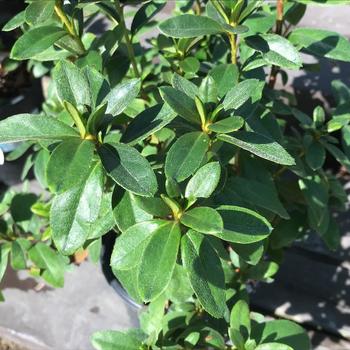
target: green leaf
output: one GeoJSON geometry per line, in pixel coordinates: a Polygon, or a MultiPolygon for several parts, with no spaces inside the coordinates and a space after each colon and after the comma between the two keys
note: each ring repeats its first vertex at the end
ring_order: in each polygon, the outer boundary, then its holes
{"type": "Polygon", "coordinates": [[[289,346],[284,344],[273,342],[271,343],[267,343],[259,345],[254,349],[256,350],[292,350],[294,349],[289,346]]]}
{"type": "Polygon", "coordinates": [[[325,147],[339,163],[343,165],[346,169],[350,170],[350,161],[347,155],[344,153],[337,147],[329,143],[323,143],[325,147]]]}
{"type": "Polygon", "coordinates": [[[128,270],[137,266],[138,264],[138,257],[141,256],[145,248],[146,244],[155,233],[159,231],[164,232],[165,230],[169,231],[169,222],[162,220],[152,220],[140,222],[130,227],[116,239],[111,259],[111,265],[113,269],[120,270],[128,270]]]}
{"type": "Polygon", "coordinates": [[[144,26],[159,12],[163,9],[166,4],[166,2],[161,3],[153,2],[148,2],[141,6],[137,11],[133,19],[131,26],[131,31],[132,35],[134,35],[144,26]]]}
{"type": "Polygon", "coordinates": [[[38,53],[39,54],[53,45],[57,41],[65,35],[66,35],[66,31],[61,28],[53,26],[42,26],[35,28],[31,29],[23,34],[14,44],[11,51],[10,58],[17,60],[34,59],[38,53]]]}
{"type": "Polygon", "coordinates": [[[141,85],[140,83],[140,79],[131,79],[116,85],[104,99],[101,103],[108,103],[106,113],[115,116],[121,114],[125,109],[137,96],[140,90],[141,85]]]}
{"type": "Polygon", "coordinates": [[[295,323],[287,320],[277,320],[264,323],[255,323],[252,331],[251,338],[255,340],[259,345],[272,342],[271,341],[287,345],[293,349],[304,350],[309,350],[311,349],[309,337],[303,328],[295,323]]]}
{"type": "Polygon", "coordinates": [[[242,117],[238,116],[233,116],[226,118],[209,125],[208,128],[210,130],[217,133],[228,133],[239,130],[244,124],[244,120],[242,117]]]}
{"type": "Polygon", "coordinates": [[[200,233],[190,230],[182,238],[181,245],[182,261],[187,273],[194,291],[205,310],[214,317],[219,318],[223,317],[227,309],[226,305],[225,286],[224,272],[221,264],[220,259],[215,250],[210,243],[209,239],[200,233]]]}
{"type": "Polygon", "coordinates": [[[137,279],[138,283],[138,288],[140,295],[144,301],[151,301],[157,298],[160,294],[164,292],[170,282],[175,266],[178,253],[181,234],[180,228],[178,224],[173,222],[166,222],[166,225],[162,226],[162,228],[154,232],[148,242],[142,255],[137,279]]]}
{"type": "Polygon", "coordinates": [[[80,113],[77,108],[70,103],[66,101],[63,101],[63,103],[64,107],[71,117],[74,122],[75,126],[78,128],[81,138],[84,139],[86,135],[86,131],[85,126],[82,120],[82,117],[80,113]]]}
{"type": "Polygon", "coordinates": [[[261,53],[265,61],[273,65],[279,66],[283,68],[290,69],[299,69],[302,65],[302,61],[300,55],[297,50],[290,41],[281,36],[274,34],[263,34],[259,35],[256,35],[245,38],[247,45],[261,53]]]}
{"type": "Polygon", "coordinates": [[[167,154],[165,165],[165,172],[166,176],[180,182],[192,175],[200,166],[209,147],[209,136],[201,132],[192,132],[183,135],[172,145],[167,154]]]}
{"type": "Polygon", "coordinates": [[[266,137],[260,134],[254,132],[238,131],[231,135],[219,134],[217,137],[218,139],[244,149],[260,157],[279,164],[286,165],[290,166],[295,164],[293,157],[278,143],[272,139],[266,137]]]}
{"type": "Polygon", "coordinates": [[[159,89],[162,97],[164,101],[168,103],[171,108],[181,117],[191,123],[200,124],[200,117],[197,111],[197,109],[194,101],[183,92],[175,89],[171,87],[166,86],[159,89]]]}
{"type": "Polygon", "coordinates": [[[190,38],[198,36],[217,34],[224,31],[221,25],[217,22],[209,17],[192,15],[188,14],[183,14],[185,15],[175,16],[166,20],[159,25],[159,28],[162,33],[168,36],[178,38],[190,38]]]}
{"type": "Polygon", "coordinates": [[[2,31],[6,31],[5,32],[14,30],[15,29],[22,25],[25,21],[25,11],[22,11],[18,13],[7,22],[2,29],[2,31]]]}
{"type": "Polygon", "coordinates": [[[272,228],[269,222],[262,216],[252,210],[235,206],[223,205],[217,208],[217,210],[223,219],[224,228],[221,233],[217,233],[214,235],[226,241],[244,244],[248,244],[260,241],[267,237],[272,232],[272,228]]]}
{"type": "Polygon", "coordinates": [[[139,222],[151,220],[152,216],[144,211],[138,206],[136,202],[133,194],[123,189],[116,185],[113,192],[112,200],[113,214],[117,225],[119,230],[123,232],[135,224],[139,222]]]}
{"type": "Polygon", "coordinates": [[[58,250],[63,254],[68,255],[72,254],[83,245],[90,232],[90,228],[98,217],[102,199],[104,181],[103,170],[100,163],[96,163],[90,170],[88,177],[82,178],[79,184],[65,192],[54,197],[52,204],[50,216],[52,234],[54,242],[58,250]]]}
{"type": "Polygon", "coordinates": [[[44,270],[42,277],[49,283],[55,287],[63,287],[64,283],[64,273],[65,269],[64,266],[65,264],[61,256],[51,248],[45,244],[41,242],[39,242],[32,247],[28,252],[29,259],[39,268],[44,270]]]}
{"type": "Polygon", "coordinates": [[[250,311],[247,302],[243,300],[240,300],[236,302],[231,311],[230,318],[230,327],[240,333],[245,341],[249,339],[250,334],[251,330],[250,311]]]}
{"type": "Polygon", "coordinates": [[[143,342],[137,337],[131,335],[130,331],[127,333],[123,333],[119,331],[101,331],[93,334],[91,338],[91,342],[95,349],[100,350],[115,350],[119,349],[128,350],[135,350],[140,348],[143,342]]]}
{"type": "Polygon", "coordinates": [[[77,66],[72,63],[68,61],[59,61],[55,67],[52,72],[53,79],[55,84],[57,93],[62,102],[66,101],[70,103],[76,107],[79,105],[91,105],[90,94],[90,90],[88,82],[85,75],[83,73],[77,66]]]}
{"type": "Polygon", "coordinates": [[[43,0],[39,1],[34,1],[28,5],[25,11],[25,21],[30,24],[32,25],[36,25],[43,22],[47,21],[53,14],[54,13],[55,1],[49,0],[43,0]]]}
{"type": "Polygon", "coordinates": [[[317,56],[344,61],[346,62],[350,62],[350,44],[347,38],[335,32],[321,29],[311,28],[295,28],[290,34],[288,38],[291,42],[303,48],[304,51],[310,54],[317,56]]]}
{"type": "Polygon", "coordinates": [[[11,245],[9,244],[2,244],[0,247],[0,283],[6,271],[8,262],[8,256],[11,249],[11,245]]]}
{"type": "Polygon", "coordinates": [[[195,73],[199,70],[200,66],[200,63],[198,59],[194,57],[188,57],[181,61],[180,60],[179,65],[182,70],[186,73],[195,73]]]}
{"type": "Polygon", "coordinates": [[[26,244],[21,243],[23,242],[28,243],[30,247],[30,243],[24,239],[18,239],[12,243],[11,248],[11,265],[14,270],[21,270],[26,269],[26,256],[25,252],[26,252],[25,246],[26,244]]]}
{"type": "Polygon", "coordinates": [[[214,234],[221,233],[223,230],[223,220],[219,214],[216,210],[209,207],[197,207],[187,211],[181,216],[180,221],[182,224],[199,232],[203,233],[214,234]]]}
{"type": "Polygon", "coordinates": [[[160,104],[144,110],[131,121],[127,127],[121,139],[122,143],[128,143],[132,145],[137,143],[145,139],[168,124],[176,117],[176,113],[166,104],[160,104]]]}
{"type": "Polygon", "coordinates": [[[24,141],[57,140],[62,140],[79,137],[79,133],[77,131],[66,124],[52,117],[39,115],[23,114],[19,114],[0,121],[0,143],[24,141]]]}
{"type": "Polygon", "coordinates": [[[218,98],[218,92],[215,80],[210,76],[209,75],[203,79],[199,89],[199,95],[200,99],[204,104],[211,103],[216,103],[218,98]]]}
{"type": "Polygon", "coordinates": [[[135,201],[140,208],[149,214],[153,216],[160,217],[166,217],[172,214],[172,212],[169,206],[165,203],[163,199],[155,197],[145,197],[133,196],[135,201]]]}
{"type": "Polygon", "coordinates": [[[316,170],[321,169],[325,161],[326,155],[326,154],[325,150],[322,144],[316,141],[313,141],[307,149],[306,152],[306,161],[312,170],[316,170]]]}
{"type": "Polygon", "coordinates": [[[257,79],[248,79],[239,83],[231,89],[228,92],[224,99],[223,103],[225,110],[232,109],[237,109],[241,106],[247,101],[251,98],[252,102],[256,102],[261,99],[263,88],[265,84],[257,79]]]}
{"type": "Polygon", "coordinates": [[[80,183],[82,178],[85,178],[89,174],[95,146],[94,146],[93,142],[87,140],[71,139],[63,142],[55,148],[49,160],[46,171],[47,183],[50,190],[55,193],[61,193],[71,188],[80,183]]]}
{"type": "Polygon", "coordinates": [[[196,96],[199,96],[199,89],[195,84],[176,73],[173,76],[172,80],[172,84],[175,89],[183,92],[184,93],[193,100],[194,100],[196,96]]]}
{"type": "Polygon", "coordinates": [[[104,104],[98,107],[97,107],[95,111],[89,116],[86,127],[87,131],[92,135],[96,135],[98,132],[103,122],[105,115],[107,107],[107,104],[104,104]]]}
{"type": "Polygon", "coordinates": [[[212,193],[213,193],[219,182],[221,173],[221,167],[219,162],[210,162],[199,169],[190,180],[186,186],[185,195],[186,198],[209,198],[212,193]]]}
{"type": "Polygon", "coordinates": [[[225,96],[230,89],[238,83],[239,72],[238,71],[237,65],[231,64],[221,64],[215,66],[209,73],[210,76],[212,76],[216,83],[219,96],[221,97],[225,96]]]}
{"type": "Polygon", "coordinates": [[[104,167],[112,179],[119,185],[127,190],[139,195],[149,197],[153,196],[157,190],[157,179],[148,161],[133,147],[123,144],[111,143],[109,144],[105,143],[97,150],[100,156],[104,167]]]}

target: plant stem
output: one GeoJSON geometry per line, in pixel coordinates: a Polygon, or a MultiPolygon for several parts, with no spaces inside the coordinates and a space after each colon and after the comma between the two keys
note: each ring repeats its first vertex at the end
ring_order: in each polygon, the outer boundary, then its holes
{"type": "MultiPolygon", "coordinates": [[[[276,26],[275,33],[278,35],[282,35],[283,21],[283,20],[284,0],[277,0],[276,17],[276,26]]],[[[278,69],[276,66],[272,66],[269,81],[269,87],[273,89],[275,85],[278,71],[278,69]]]]}
{"type": "Polygon", "coordinates": [[[120,24],[123,30],[124,34],[125,42],[127,47],[129,58],[131,62],[135,75],[135,76],[139,78],[140,76],[136,61],[135,56],[134,50],[128,32],[125,22],[123,10],[120,4],[120,0],[114,0],[115,4],[116,10],[119,16],[120,21],[119,25],[120,24]]]}
{"type": "Polygon", "coordinates": [[[78,44],[82,51],[84,52],[86,51],[84,46],[79,35],[78,34],[74,25],[69,19],[63,10],[60,2],[56,2],[54,9],[57,16],[58,16],[68,32],[74,39],[78,44]]]}
{"type": "Polygon", "coordinates": [[[229,37],[229,38],[231,49],[231,63],[236,65],[237,63],[237,35],[235,34],[231,34],[230,32],[229,37]]]}

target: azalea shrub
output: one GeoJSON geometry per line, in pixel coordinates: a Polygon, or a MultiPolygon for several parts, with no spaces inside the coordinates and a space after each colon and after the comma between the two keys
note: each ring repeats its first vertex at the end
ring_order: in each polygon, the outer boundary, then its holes
{"type": "MultiPolygon", "coordinates": [[[[309,5],[334,4],[332,0],[282,0],[272,1],[226,0],[137,1],[101,0],[28,0],[26,9],[10,20],[2,30],[17,31],[18,35],[6,63],[26,61],[28,71],[49,81],[40,114],[16,114],[0,122],[0,143],[19,142],[18,157],[27,153],[26,168],[34,167],[36,178],[51,197],[40,205],[31,204],[31,212],[45,214],[44,230],[27,240],[18,235],[0,233],[0,278],[10,260],[13,267],[28,268],[49,283],[60,287],[70,256],[86,249],[94,261],[98,260],[105,234],[112,232],[115,239],[110,265],[115,277],[134,301],[148,305],[140,317],[140,328],[127,331],[103,330],[91,336],[95,349],[177,349],[310,350],[310,341],[302,327],[288,320],[269,320],[249,307],[250,295],[259,281],[271,283],[282,261],[285,248],[311,234],[318,234],[330,249],[337,249],[341,235],[331,212],[345,208],[346,196],[336,169],[350,170],[349,88],[340,81],[333,81],[334,106],[330,109],[320,103],[310,115],[298,105],[296,97],[291,91],[289,74],[294,70],[318,70],[318,58],[350,62],[350,44],[346,38],[332,31],[297,26],[309,5]],[[305,64],[306,56],[313,56],[315,64],[305,64]],[[99,22],[103,24],[98,32],[94,29],[99,22]]],[[[17,215],[29,208],[17,201],[17,215]]],[[[30,222],[26,222],[26,232],[30,232],[30,222]]]]}

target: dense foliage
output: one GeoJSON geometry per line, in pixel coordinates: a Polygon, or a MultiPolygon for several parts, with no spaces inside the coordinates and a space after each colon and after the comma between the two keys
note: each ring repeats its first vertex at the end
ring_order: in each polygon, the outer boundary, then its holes
{"type": "Polygon", "coordinates": [[[142,328],[128,332],[102,331],[91,337],[95,349],[173,349],[310,350],[309,338],[301,327],[287,320],[266,321],[264,315],[249,311],[249,293],[258,281],[271,282],[283,258],[283,249],[298,239],[316,231],[331,250],[339,244],[339,232],[331,210],[344,208],[346,196],[338,178],[325,168],[325,159],[331,157],[350,170],[349,89],[338,80],[332,83],[336,105],[331,111],[317,105],[311,117],[299,109],[294,95],[286,88],[289,70],[318,69],[317,64],[303,64],[302,52],[308,55],[350,62],[350,42],[337,33],[319,29],[296,27],[305,12],[306,5],[327,2],[299,0],[258,1],[236,0],[131,1],[132,8],[120,0],[28,0],[26,9],[8,22],[2,30],[22,32],[5,63],[10,67],[27,59],[27,67],[36,77],[51,76],[41,114],[17,114],[0,122],[0,143],[21,142],[20,147],[7,157],[15,159],[31,149],[26,165],[27,172],[33,165],[38,182],[53,195],[45,200],[30,194],[6,194],[0,206],[0,215],[6,213],[0,224],[0,279],[5,271],[9,256],[13,268],[28,269],[56,287],[61,286],[70,255],[87,248],[94,260],[98,259],[104,234],[114,230],[116,238],[110,263],[114,274],[133,299],[150,305],[140,318],[142,328]],[[155,20],[166,6],[174,12],[164,21],[155,20]],[[104,30],[93,33],[94,23],[103,23],[104,30]]]}

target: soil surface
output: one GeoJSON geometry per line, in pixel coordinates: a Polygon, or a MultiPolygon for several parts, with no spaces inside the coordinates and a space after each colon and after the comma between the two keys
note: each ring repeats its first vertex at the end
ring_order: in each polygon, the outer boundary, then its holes
{"type": "Polygon", "coordinates": [[[14,343],[13,341],[0,337],[0,350],[32,350],[27,347],[25,347],[17,343],[14,343]]]}

